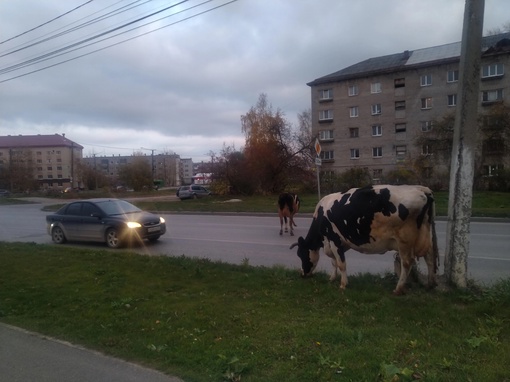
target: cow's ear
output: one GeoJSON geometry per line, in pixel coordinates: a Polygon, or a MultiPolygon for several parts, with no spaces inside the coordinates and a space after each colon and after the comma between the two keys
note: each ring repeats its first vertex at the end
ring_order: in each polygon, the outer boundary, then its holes
{"type": "Polygon", "coordinates": [[[301,235],[298,239],[298,245],[301,246],[304,244],[304,239],[301,235]]]}

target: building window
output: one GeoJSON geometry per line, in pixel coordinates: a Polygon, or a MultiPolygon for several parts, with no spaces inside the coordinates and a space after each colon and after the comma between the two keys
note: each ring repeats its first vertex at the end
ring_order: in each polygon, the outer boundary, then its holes
{"type": "Polygon", "coordinates": [[[319,90],[319,100],[323,100],[321,101],[328,100],[332,100],[333,98],[332,90],[330,89],[319,90]]]}
{"type": "Polygon", "coordinates": [[[503,100],[503,89],[498,89],[496,90],[491,90],[482,92],[482,102],[486,103],[491,102],[495,102],[503,100]]]}
{"type": "Polygon", "coordinates": [[[500,170],[503,170],[503,165],[487,165],[483,166],[483,171],[485,176],[489,176],[489,177],[498,175],[500,170]]]}
{"type": "Polygon", "coordinates": [[[395,104],[395,110],[405,110],[406,106],[406,105],[405,101],[396,101],[395,104]]]}
{"type": "Polygon", "coordinates": [[[358,86],[356,85],[350,85],[348,88],[348,96],[354,96],[358,95],[358,86]]]}
{"type": "Polygon", "coordinates": [[[48,175],[48,179],[53,179],[53,175],[48,175]]]}
{"type": "Polygon", "coordinates": [[[334,158],[334,151],[322,151],[320,157],[324,160],[333,160],[334,158]]]}
{"type": "Polygon", "coordinates": [[[374,115],[380,115],[382,111],[381,108],[381,104],[373,104],[371,107],[371,114],[374,115]]]}
{"type": "Polygon", "coordinates": [[[61,170],[60,171],[62,170],[62,166],[57,166],[57,170],[61,170]]]}
{"type": "Polygon", "coordinates": [[[447,96],[447,104],[449,107],[456,106],[457,102],[457,94],[452,94],[447,96]]]}
{"type": "Polygon", "coordinates": [[[447,82],[450,83],[454,82],[458,82],[459,76],[459,70],[451,70],[447,71],[447,82]]]}
{"type": "Polygon", "coordinates": [[[405,78],[399,78],[394,80],[394,87],[397,88],[405,87],[405,78]]]}
{"type": "Polygon", "coordinates": [[[374,158],[381,157],[382,157],[382,147],[373,147],[372,150],[372,155],[374,158]]]}
{"type": "Polygon", "coordinates": [[[359,110],[357,106],[353,106],[355,107],[350,107],[349,109],[349,113],[351,118],[358,117],[359,115],[359,110]]]}
{"type": "Polygon", "coordinates": [[[396,146],[396,155],[398,159],[401,159],[405,157],[406,155],[407,150],[405,145],[399,145],[401,146],[396,146]]]}
{"type": "Polygon", "coordinates": [[[42,152],[41,151],[38,151],[37,150],[36,155],[41,156],[42,154],[42,152]]]}
{"type": "Polygon", "coordinates": [[[359,136],[359,128],[350,128],[349,130],[350,134],[350,138],[358,138],[359,136]]]}
{"type": "Polygon", "coordinates": [[[350,159],[359,159],[360,157],[359,149],[350,149],[350,159]]]}
{"type": "Polygon", "coordinates": [[[325,131],[320,131],[319,139],[322,141],[333,140],[333,130],[323,130],[325,131]]]}
{"type": "Polygon", "coordinates": [[[52,167],[50,166],[48,166],[47,169],[48,171],[52,171],[52,167]]]}
{"type": "Polygon", "coordinates": [[[431,121],[422,121],[421,124],[421,131],[423,132],[427,132],[431,131],[433,126],[433,122],[431,121]]]}
{"type": "Polygon", "coordinates": [[[492,77],[503,76],[504,72],[504,68],[503,64],[499,63],[500,64],[496,64],[486,65],[482,67],[482,78],[487,78],[492,77]]]}
{"type": "Polygon", "coordinates": [[[331,110],[323,110],[319,111],[319,121],[330,120],[334,119],[333,118],[333,111],[331,110]]]}
{"type": "Polygon", "coordinates": [[[398,133],[406,132],[406,124],[404,123],[397,123],[399,124],[395,124],[395,132],[398,133]]]}
{"type": "Polygon", "coordinates": [[[432,75],[430,74],[426,74],[428,75],[422,75],[420,78],[420,84],[422,87],[427,86],[431,86],[432,84],[432,75]]]}
{"type": "Polygon", "coordinates": [[[428,97],[426,98],[422,98],[421,101],[421,109],[431,109],[432,107],[432,97],[428,97]]]}
{"type": "Polygon", "coordinates": [[[431,149],[429,145],[422,145],[422,149],[421,154],[427,156],[432,154],[432,153],[431,149]]]}
{"type": "Polygon", "coordinates": [[[379,82],[375,82],[377,83],[371,83],[371,93],[380,93],[382,91],[381,88],[381,83],[379,82]]]}
{"type": "Polygon", "coordinates": [[[372,136],[382,136],[382,127],[379,123],[378,125],[373,125],[372,128],[372,136]]]}

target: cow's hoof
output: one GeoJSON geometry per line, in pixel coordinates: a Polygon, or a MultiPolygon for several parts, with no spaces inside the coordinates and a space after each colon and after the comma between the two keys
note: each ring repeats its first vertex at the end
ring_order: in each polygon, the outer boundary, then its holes
{"type": "Polygon", "coordinates": [[[290,236],[294,236],[294,233],[292,232],[291,231],[290,236]]]}
{"type": "Polygon", "coordinates": [[[406,294],[406,292],[403,287],[402,289],[396,289],[393,291],[393,295],[398,296],[402,296],[406,294]]]}
{"type": "Polygon", "coordinates": [[[279,235],[282,235],[282,231],[280,231],[279,235]]]}

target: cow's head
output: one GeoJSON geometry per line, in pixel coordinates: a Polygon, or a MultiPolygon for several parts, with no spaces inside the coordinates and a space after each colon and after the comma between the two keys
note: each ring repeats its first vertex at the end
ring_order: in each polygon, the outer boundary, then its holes
{"type": "Polygon", "coordinates": [[[310,249],[303,237],[299,237],[298,242],[291,245],[290,250],[297,246],[298,247],[297,254],[300,259],[302,263],[302,267],[301,269],[303,277],[310,276],[316,267],[319,259],[319,250],[314,250],[310,249]]]}

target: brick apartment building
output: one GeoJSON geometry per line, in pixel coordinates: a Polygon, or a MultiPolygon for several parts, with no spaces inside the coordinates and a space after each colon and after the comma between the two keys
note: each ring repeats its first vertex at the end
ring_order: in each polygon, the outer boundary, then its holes
{"type": "Polygon", "coordinates": [[[29,183],[41,189],[62,189],[68,187],[80,187],[80,182],[78,171],[78,167],[82,157],[83,146],[66,138],[64,134],[56,134],[52,135],[16,135],[0,136],[0,181],[3,187],[15,191],[24,191],[28,188],[26,175],[35,181],[29,183]]]}
{"type": "MultiPolygon", "coordinates": [[[[457,99],[461,42],[371,58],[315,80],[307,84],[311,89],[312,121],[312,132],[321,142],[322,171],[327,174],[337,174],[354,167],[368,168],[375,184],[383,178],[384,174],[401,166],[408,166],[413,158],[428,154],[425,147],[416,147],[414,140],[421,134],[426,134],[433,129],[434,122],[456,109],[457,99]]],[[[482,38],[481,74],[479,112],[483,114],[488,105],[509,100],[510,80],[504,71],[510,67],[510,32],[482,38]]],[[[486,163],[487,169],[508,166],[509,154],[506,152],[506,163],[486,163]]]]}

